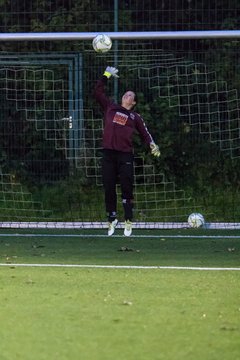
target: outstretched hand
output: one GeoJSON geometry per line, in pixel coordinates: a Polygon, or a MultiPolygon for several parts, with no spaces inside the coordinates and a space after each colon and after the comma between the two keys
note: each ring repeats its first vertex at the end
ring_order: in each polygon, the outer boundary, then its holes
{"type": "Polygon", "coordinates": [[[159,146],[154,143],[151,143],[150,146],[151,150],[151,154],[156,157],[160,157],[161,153],[159,149],[159,146]]]}
{"type": "Polygon", "coordinates": [[[116,73],[118,73],[118,69],[114,67],[108,66],[107,67],[105,70],[104,75],[108,78],[110,78],[112,76],[116,78],[119,78],[118,74],[116,73]]]}

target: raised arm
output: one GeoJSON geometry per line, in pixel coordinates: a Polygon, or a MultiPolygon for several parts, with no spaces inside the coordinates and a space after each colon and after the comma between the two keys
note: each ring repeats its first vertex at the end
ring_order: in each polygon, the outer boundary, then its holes
{"type": "Polygon", "coordinates": [[[94,96],[103,109],[106,109],[109,104],[112,103],[112,100],[106,95],[105,88],[107,84],[108,79],[112,76],[114,77],[118,77],[117,72],[118,74],[118,69],[111,67],[108,66],[105,70],[103,75],[102,76],[97,82],[94,89],[94,96]]]}

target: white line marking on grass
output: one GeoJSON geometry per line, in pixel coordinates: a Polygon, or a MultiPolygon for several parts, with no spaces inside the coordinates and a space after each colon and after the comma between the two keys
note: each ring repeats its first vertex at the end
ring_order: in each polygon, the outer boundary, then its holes
{"type": "Polygon", "coordinates": [[[0,266],[5,267],[39,267],[72,268],[89,268],[96,269],[94,268],[109,269],[155,269],[178,270],[186,270],[209,271],[240,271],[240,268],[231,268],[211,267],[197,267],[175,266],[138,266],[132,265],[134,266],[128,265],[97,265],[91,264],[93,265],[83,264],[26,264],[18,264],[10,263],[12,264],[6,263],[0,263],[0,266]]]}
{"type": "MultiPolygon", "coordinates": [[[[210,238],[217,239],[239,239],[240,235],[169,235],[162,234],[158,235],[131,235],[130,239],[131,238],[178,238],[182,239],[187,238],[202,238],[206,239],[210,238]]],[[[19,233],[11,234],[7,234],[9,233],[5,234],[0,234],[0,237],[70,237],[91,238],[108,238],[108,236],[104,234],[50,234],[28,234],[30,233],[24,234],[19,233]]],[[[110,237],[113,238],[125,238],[125,236],[123,235],[114,235],[110,237]]]]}

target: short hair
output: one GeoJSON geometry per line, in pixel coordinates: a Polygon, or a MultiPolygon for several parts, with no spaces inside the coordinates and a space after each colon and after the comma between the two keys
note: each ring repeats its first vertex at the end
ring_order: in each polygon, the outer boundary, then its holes
{"type": "Polygon", "coordinates": [[[137,105],[138,101],[138,95],[134,92],[135,96],[134,99],[137,105]]]}

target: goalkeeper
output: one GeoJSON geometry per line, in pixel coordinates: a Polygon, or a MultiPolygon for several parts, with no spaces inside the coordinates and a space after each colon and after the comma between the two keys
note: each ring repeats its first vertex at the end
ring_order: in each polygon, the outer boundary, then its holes
{"type": "Polygon", "coordinates": [[[133,206],[134,165],[133,144],[133,135],[136,130],[144,143],[149,145],[152,155],[156,157],[160,156],[159,148],[155,143],[140,115],[134,111],[137,100],[136,94],[132,91],[126,91],[122,97],[121,101],[121,105],[114,102],[105,94],[105,87],[109,78],[114,77],[118,78],[118,69],[108,66],[103,75],[97,82],[94,91],[94,96],[103,109],[104,115],[103,150],[102,168],[103,182],[105,193],[105,204],[108,217],[108,236],[113,235],[118,222],[117,217],[117,202],[116,185],[119,178],[120,183],[122,200],[125,218],[124,235],[129,237],[132,232],[133,206]]]}

